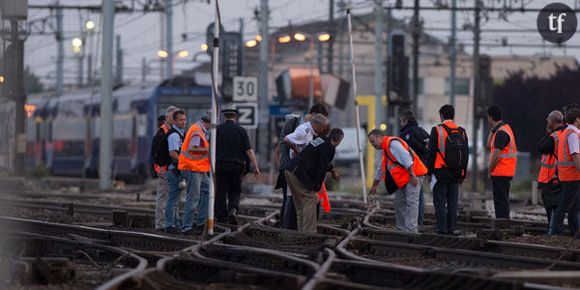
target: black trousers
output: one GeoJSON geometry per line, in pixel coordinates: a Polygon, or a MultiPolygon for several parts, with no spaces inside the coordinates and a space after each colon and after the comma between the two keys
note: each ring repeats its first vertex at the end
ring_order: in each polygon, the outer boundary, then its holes
{"type": "Polygon", "coordinates": [[[281,227],[285,229],[297,230],[297,215],[292,196],[289,196],[285,195],[285,197],[283,201],[283,205],[282,220],[281,227]]]}
{"type": "Polygon", "coordinates": [[[216,182],[215,213],[216,219],[222,221],[227,218],[229,211],[233,209],[239,210],[241,190],[242,176],[241,172],[231,171],[216,172],[216,182]]]}
{"type": "Polygon", "coordinates": [[[496,218],[510,219],[510,211],[509,196],[509,192],[511,181],[513,177],[499,176],[491,176],[494,203],[495,213],[496,218]]]}
{"type": "Polygon", "coordinates": [[[562,227],[564,216],[567,212],[568,224],[571,235],[575,235],[579,228],[578,213],[580,209],[580,181],[574,181],[570,182],[562,182],[562,194],[560,202],[553,215],[550,225],[549,234],[562,234],[562,227]]]}
{"type": "Polygon", "coordinates": [[[437,232],[440,234],[452,234],[455,230],[457,218],[457,210],[459,181],[452,179],[449,180],[437,180],[433,189],[433,201],[435,210],[437,225],[437,232]]]}

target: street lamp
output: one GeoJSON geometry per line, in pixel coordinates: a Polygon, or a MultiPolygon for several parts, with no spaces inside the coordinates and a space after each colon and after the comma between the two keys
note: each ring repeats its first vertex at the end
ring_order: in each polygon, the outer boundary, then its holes
{"type": "Polygon", "coordinates": [[[161,59],[166,59],[169,55],[167,51],[165,50],[159,50],[157,53],[158,57],[163,58],[161,59]]]}
{"type": "Polygon", "coordinates": [[[179,51],[177,55],[178,55],[179,58],[186,58],[190,55],[189,51],[185,50],[180,50],[182,51],[179,51]]]}
{"type": "Polygon", "coordinates": [[[96,26],[95,22],[91,20],[87,20],[85,23],[85,28],[87,32],[93,32],[95,30],[96,26]]]}
{"type": "Polygon", "coordinates": [[[208,44],[204,43],[201,45],[202,52],[203,50],[204,52],[208,50],[209,46],[208,48],[208,44]]]}
{"type": "Polygon", "coordinates": [[[245,46],[249,48],[252,48],[256,46],[257,44],[257,40],[251,39],[253,40],[249,40],[245,42],[245,46]]]}
{"type": "Polygon", "coordinates": [[[280,36],[278,39],[279,42],[283,44],[288,43],[291,41],[291,37],[288,35],[283,35],[285,36],[280,36]]]}
{"type": "Polygon", "coordinates": [[[78,37],[74,37],[72,40],[73,53],[78,54],[81,52],[81,48],[83,44],[83,43],[82,39],[78,37]]]}

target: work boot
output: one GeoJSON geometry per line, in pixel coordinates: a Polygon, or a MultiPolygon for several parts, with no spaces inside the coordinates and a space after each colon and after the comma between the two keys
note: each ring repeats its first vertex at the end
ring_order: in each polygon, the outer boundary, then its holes
{"type": "Polygon", "coordinates": [[[232,208],[229,210],[228,217],[228,224],[233,225],[238,225],[237,212],[238,211],[234,208],[232,208]]]}

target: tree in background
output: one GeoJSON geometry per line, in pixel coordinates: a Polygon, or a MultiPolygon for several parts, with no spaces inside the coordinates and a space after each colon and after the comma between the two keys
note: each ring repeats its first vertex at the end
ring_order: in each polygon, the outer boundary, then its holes
{"type": "Polygon", "coordinates": [[[511,125],[517,140],[518,151],[526,152],[530,152],[532,158],[538,157],[537,144],[546,132],[546,117],[553,110],[561,110],[564,105],[574,102],[579,102],[580,98],[580,68],[571,69],[567,67],[557,69],[556,74],[549,78],[542,79],[535,76],[527,77],[521,72],[512,75],[506,79],[504,83],[494,88],[493,97],[493,102],[501,107],[503,112],[503,119],[511,125]]]}
{"type": "Polygon", "coordinates": [[[44,85],[40,82],[40,78],[32,72],[30,70],[28,66],[27,66],[25,70],[25,76],[24,74],[25,82],[25,89],[27,94],[32,94],[42,92],[44,89],[44,85]]]}

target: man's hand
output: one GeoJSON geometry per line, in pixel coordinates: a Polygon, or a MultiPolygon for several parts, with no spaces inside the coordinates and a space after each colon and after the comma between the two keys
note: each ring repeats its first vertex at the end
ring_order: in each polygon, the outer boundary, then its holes
{"type": "Polygon", "coordinates": [[[257,179],[259,177],[260,173],[260,171],[258,167],[255,167],[253,171],[254,177],[257,179]]]}
{"type": "Polygon", "coordinates": [[[419,184],[418,180],[417,180],[416,176],[412,175],[410,177],[410,181],[411,185],[416,186],[419,184]]]}
{"type": "Polygon", "coordinates": [[[159,177],[163,179],[167,178],[166,177],[166,173],[167,171],[165,167],[160,167],[158,174],[158,178],[159,177]]]}
{"type": "Polygon", "coordinates": [[[333,169],[331,172],[331,175],[333,178],[334,179],[338,182],[340,179],[340,175],[337,169],[333,169]]]}

